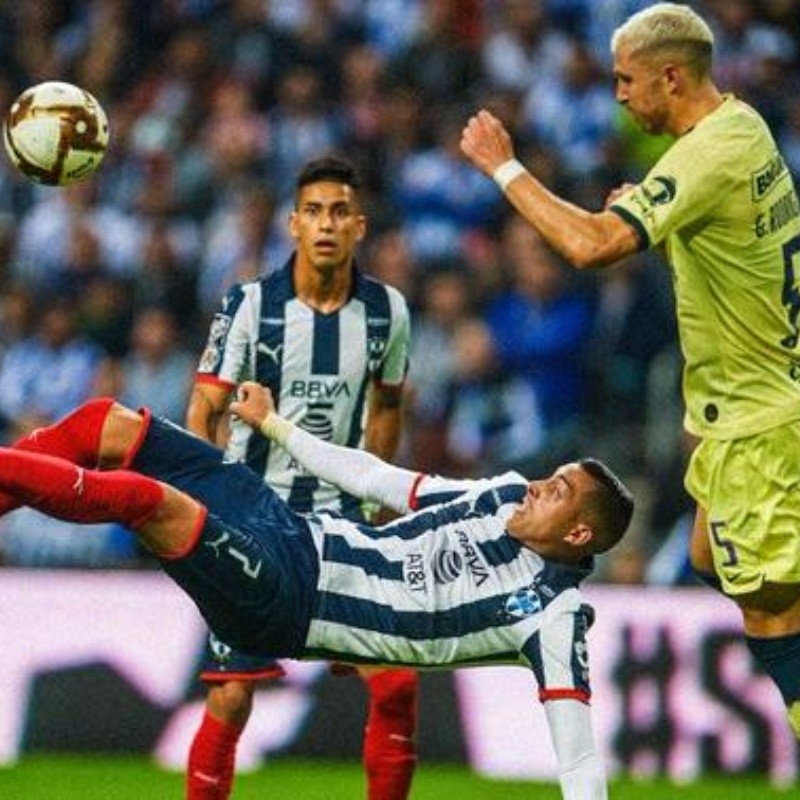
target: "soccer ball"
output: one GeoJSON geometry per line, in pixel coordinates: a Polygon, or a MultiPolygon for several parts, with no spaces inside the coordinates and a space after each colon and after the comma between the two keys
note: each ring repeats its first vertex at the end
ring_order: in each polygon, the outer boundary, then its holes
{"type": "Polygon", "coordinates": [[[89,92],[70,83],[55,81],[48,81],[28,88],[13,103],[6,117],[3,128],[3,142],[10,161],[23,174],[34,181],[51,186],[63,186],[85,179],[96,171],[104,157],[109,142],[109,130],[107,116],[98,102],[89,92]]]}

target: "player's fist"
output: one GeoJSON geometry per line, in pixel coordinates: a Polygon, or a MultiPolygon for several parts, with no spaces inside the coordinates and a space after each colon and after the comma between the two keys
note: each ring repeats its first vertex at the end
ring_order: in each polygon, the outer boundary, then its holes
{"type": "Polygon", "coordinates": [[[626,182],[610,191],[605,200],[604,209],[608,209],[617,199],[626,194],[635,188],[636,184],[626,182]]]}
{"type": "Polygon", "coordinates": [[[460,146],[463,153],[473,164],[487,176],[491,177],[497,168],[514,157],[512,141],[510,135],[501,122],[487,110],[481,110],[469,120],[463,131],[460,146]]]}
{"type": "Polygon", "coordinates": [[[237,389],[236,399],[230,404],[230,411],[246,423],[258,429],[269,413],[275,412],[275,404],[270,390],[258,383],[250,381],[245,381],[237,389]]]}

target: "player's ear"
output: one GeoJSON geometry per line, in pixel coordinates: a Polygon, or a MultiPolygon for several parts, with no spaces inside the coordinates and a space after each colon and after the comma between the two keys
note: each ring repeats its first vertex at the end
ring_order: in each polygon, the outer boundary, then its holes
{"type": "Polygon", "coordinates": [[[574,547],[586,547],[594,538],[594,531],[590,526],[584,523],[577,523],[567,534],[563,540],[574,547]]]}
{"type": "Polygon", "coordinates": [[[662,74],[669,89],[669,93],[674,95],[683,90],[686,82],[686,72],[678,64],[668,63],[662,67],[662,74]]]}
{"type": "Polygon", "coordinates": [[[356,237],[357,241],[362,241],[366,235],[367,231],[367,220],[365,215],[359,215],[357,221],[357,235],[356,237]]]}
{"type": "Polygon", "coordinates": [[[288,228],[290,235],[295,242],[299,239],[299,222],[297,210],[293,210],[289,216],[289,221],[288,228]]]}

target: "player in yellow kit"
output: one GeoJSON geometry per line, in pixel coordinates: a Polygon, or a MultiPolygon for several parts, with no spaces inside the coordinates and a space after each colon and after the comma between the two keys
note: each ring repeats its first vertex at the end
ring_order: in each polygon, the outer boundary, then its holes
{"type": "Polygon", "coordinates": [[[462,136],[462,151],[481,170],[495,179],[519,213],[577,268],[605,267],[645,247],[662,247],[673,270],[680,338],[685,361],[683,384],[687,430],[701,439],[689,465],[685,484],[699,505],[691,549],[694,568],[736,601],[742,610],[747,644],[780,689],[795,733],[800,738],[800,297],[800,204],[785,163],[763,119],[751,107],[718,89],[712,79],[713,34],[703,19],[687,6],[662,2],[630,17],[611,38],[617,98],[649,134],[670,133],[676,140],[640,184],[615,190],[603,212],[591,213],[556,197],[515,159],[509,135],[498,120],[483,110],[469,121],[462,136]]]}

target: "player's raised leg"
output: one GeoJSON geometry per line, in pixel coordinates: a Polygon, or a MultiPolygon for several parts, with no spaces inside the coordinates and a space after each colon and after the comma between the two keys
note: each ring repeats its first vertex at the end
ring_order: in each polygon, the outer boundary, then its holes
{"type": "MultiPolygon", "coordinates": [[[[77,409],[51,425],[36,429],[10,446],[15,450],[43,454],[64,459],[80,466],[94,468],[99,466],[113,468],[122,464],[141,435],[144,421],[142,416],[117,404],[110,398],[96,398],[81,405],[77,409]]],[[[20,506],[18,498],[0,490],[0,515],[20,506]]]]}
{"type": "Polygon", "coordinates": [[[85,468],[70,461],[48,455],[0,447],[0,489],[19,504],[28,506],[59,519],[81,523],[119,522],[136,532],[142,544],[156,556],[168,559],[185,553],[192,545],[205,514],[204,507],[183,493],[152,478],[124,470],[101,472],[85,468]]]}

